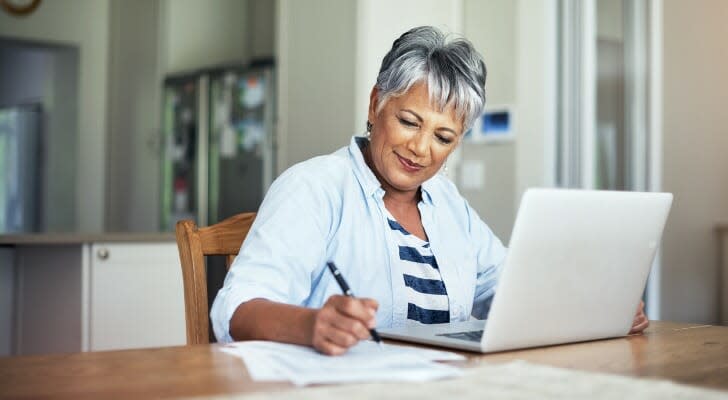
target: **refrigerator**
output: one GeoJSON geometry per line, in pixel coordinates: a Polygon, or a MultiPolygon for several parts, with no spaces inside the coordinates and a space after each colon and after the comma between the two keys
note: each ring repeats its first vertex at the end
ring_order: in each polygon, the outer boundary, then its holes
{"type": "Polygon", "coordinates": [[[189,74],[166,77],[163,87],[162,141],[163,145],[162,168],[161,227],[162,231],[173,231],[177,220],[192,219],[200,226],[210,225],[241,212],[256,211],[273,179],[276,160],[274,100],[274,67],[271,63],[262,65],[214,68],[189,74]]]}
{"type": "Polygon", "coordinates": [[[0,107],[0,233],[17,233],[38,232],[41,227],[41,191],[43,180],[43,165],[42,118],[42,107],[38,104],[0,107]]]}

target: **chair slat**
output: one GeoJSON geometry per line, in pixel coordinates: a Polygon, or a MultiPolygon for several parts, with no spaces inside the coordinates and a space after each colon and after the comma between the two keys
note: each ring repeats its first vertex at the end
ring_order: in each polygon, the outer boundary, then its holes
{"type": "Polygon", "coordinates": [[[207,295],[207,284],[205,262],[205,256],[216,255],[226,256],[226,267],[228,268],[237,254],[255,218],[256,213],[251,212],[236,215],[218,223],[204,228],[198,228],[194,222],[190,220],[179,221],[176,226],[176,236],[183,277],[187,339],[187,345],[209,343],[209,315],[207,295]]]}

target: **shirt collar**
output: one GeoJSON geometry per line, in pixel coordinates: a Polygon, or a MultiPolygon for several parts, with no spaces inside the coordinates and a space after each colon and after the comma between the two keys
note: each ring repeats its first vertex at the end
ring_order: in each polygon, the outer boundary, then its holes
{"type": "MultiPolygon", "coordinates": [[[[355,175],[362,189],[367,196],[372,196],[376,194],[381,198],[385,194],[380,183],[365,161],[362,152],[362,148],[368,139],[361,136],[353,136],[348,149],[354,168],[355,175]]],[[[428,180],[422,183],[421,187],[422,195],[422,199],[425,204],[432,205],[433,201],[432,190],[435,183],[436,175],[428,180]]]]}

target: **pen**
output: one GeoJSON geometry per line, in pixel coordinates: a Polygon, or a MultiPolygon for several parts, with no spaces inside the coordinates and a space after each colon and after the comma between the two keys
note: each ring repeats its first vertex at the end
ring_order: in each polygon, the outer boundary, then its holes
{"type": "MultiPolygon", "coordinates": [[[[344,294],[349,297],[354,297],[354,296],[346,281],[340,271],[332,261],[330,261],[326,264],[333,275],[344,294]]],[[[376,330],[373,328],[369,330],[371,336],[374,341],[381,345],[381,339],[379,335],[376,330]]]]}

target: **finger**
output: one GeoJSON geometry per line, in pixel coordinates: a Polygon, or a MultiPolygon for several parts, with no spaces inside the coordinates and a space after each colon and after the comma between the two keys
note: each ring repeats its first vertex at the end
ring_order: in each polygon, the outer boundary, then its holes
{"type": "Polygon", "coordinates": [[[649,323],[646,321],[642,324],[638,325],[634,327],[630,330],[629,334],[638,334],[643,333],[644,330],[648,327],[649,323]]]}
{"type": "Polygon", "coordinates": [[[633,319],[633,324],[643,320],[647,319],[646,315],[643,313],[637,313],[633,319]]]}
{"type": "Polygon", "coordinates": [[[375,300],[370,298],[361,298],[359,299],[366,307],[375,312],[377,311],[379,307],[379,303],[375,300]]]}
{"type": "Polygon", "coordinates": [[[320,352],[324,354],[333,356],[340,355],[346,352],[347,348],[337,345],[325,339],[322,338],[314,343],[314,347],[320,352]]]}
{"type": "Polygon", "coordinates": [[[353,346],[359,342],[359,338],[353,334],[349,332],[339,329],[331,325],[330,327],[322,332],[323,339],[331,343],[336,346],[346,349],[353,346]]]}
{"type": "Polygon", "coordinates": [[[644,319],[634,324],[633,325],[630,331],[630,334],[639,333],[645,330],[649,325],[649,321],[646,317],[644,319]]]}
{"type": "Polygon", "coordinates": [[[334,299],[333,304],[336,310],[340,313],[346,316],[360,321],[367,326],[372,326],[375,322],[376,311],[371,309],[365,302],[366,299],[359,299],[348,297],[334,299]]]}
{"type": "Polygon", "coordinates": [[[333,318],[328,322],[336,328],[349,333],[362,340],[370,338],[370,334],[368,326],[366,326],[360,321],[355,319],[349,318],[343,315],[339,315],[338,317],[333,318]]]}
{"type": "Polygon", "coordinates": [[[325,306],[321,313],[321,321],[325,327],[327,326],[344,331],[354,336],[358,339],[367,339],[370,335],[369,330],[367,327],[362,321],[352,318],[340,313],[337,309],[332,306],[325,306]]]}
{"type": "Polygon", "coordinates": [[[648,320],[645,319],[637,319],[633,321],[632,325],[631,330],[635,330],[638,327],[643,324],[648,320]]]}

